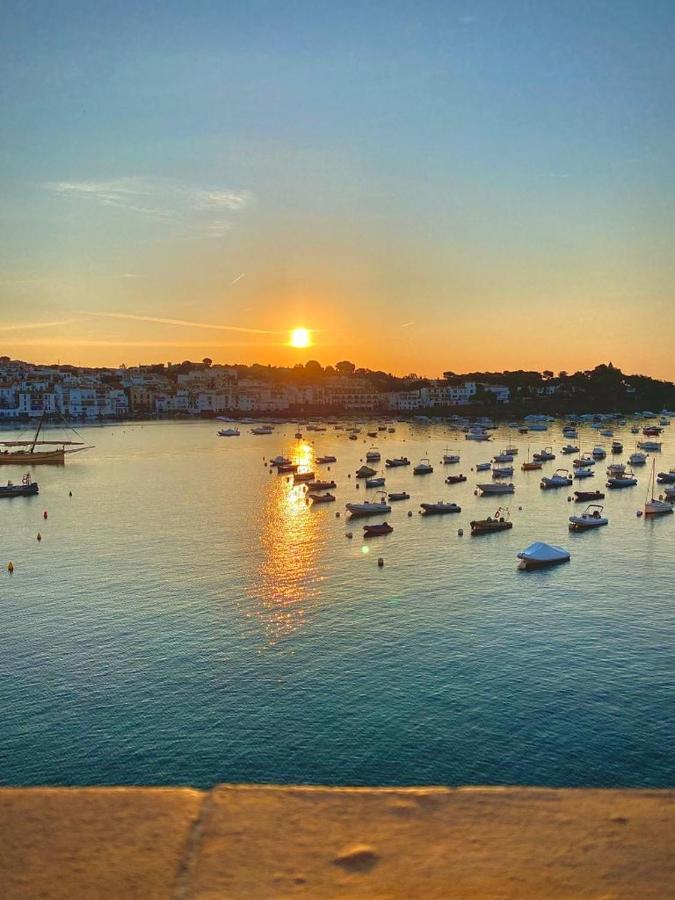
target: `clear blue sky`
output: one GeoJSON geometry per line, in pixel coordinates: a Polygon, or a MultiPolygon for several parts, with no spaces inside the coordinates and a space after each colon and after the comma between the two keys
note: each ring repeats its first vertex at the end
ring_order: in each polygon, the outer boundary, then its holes
{"type": "Polygon", "coordinates": [[[0,14],[0,89],[2,96],[0,251],[0,335],[16,356],[112,362],[208,355],[233,361],[306,359],[283,346],[285,330],[300,323],[316,330],[313,354],[326,363],[348,356],[365,365],[431,374],[444,368],[582,367],[603,360],[673,378],[675,371],[658,323],[672,315],[675,283],[675,2],[366,2],[6,3],[0,14]],[[194,325],[119,318],[128,315],[177,320],[194,325]]]}

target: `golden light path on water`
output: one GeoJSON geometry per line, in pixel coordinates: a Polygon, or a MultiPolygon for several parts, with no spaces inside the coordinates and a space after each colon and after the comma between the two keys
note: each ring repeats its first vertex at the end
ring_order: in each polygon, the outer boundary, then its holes
{"type": "MultiPolygon", "coordinates": [[[[293,485],[293,475],[283,478],[279,477],[276,489],[267,493],[260,534],[260,545],[262,560],[252,593],[261,604],[260,614],[270,647],[305,624],[307,605],[319,599],[321,578],[316,564],[322,538],[319,519],[308,513],[305,485],[293,485]]],[[[298,472],[312,471],[315,450],[307,442],[299,440],[292,450],[291,461],[299,466],[298,472]]]]}

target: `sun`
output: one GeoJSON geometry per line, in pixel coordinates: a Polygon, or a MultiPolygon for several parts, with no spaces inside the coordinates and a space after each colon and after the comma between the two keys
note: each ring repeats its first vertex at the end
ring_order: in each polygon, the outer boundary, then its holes
{"type": "Polygon", "coordinates": [[[311,346],[311,335],[309,330],[302,327],[294,328],[290,333],[290,340],[289,342],[291,347],[301,349],[311,346]]]}

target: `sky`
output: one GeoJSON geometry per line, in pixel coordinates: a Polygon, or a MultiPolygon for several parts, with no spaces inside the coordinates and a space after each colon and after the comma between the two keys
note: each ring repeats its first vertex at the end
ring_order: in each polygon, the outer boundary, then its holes
{"type": "Polygon", "coordinates": [[[609,360],[625,370],[675,380],[675,364],[668,331],[675,307],[675,8],[671,0],[570,0],[327,2],[320,0],[141,2],[5,0],[0,19],[0,354],[42,362],[111,365],[210,358],[217,362],[291,364],[316,358],[325,365],[342,359],[399,374],[512,369],[584,369],[609,360]],[[303,350],[287,346],[290,329],[310,328],[314,346],[303,350]]]}

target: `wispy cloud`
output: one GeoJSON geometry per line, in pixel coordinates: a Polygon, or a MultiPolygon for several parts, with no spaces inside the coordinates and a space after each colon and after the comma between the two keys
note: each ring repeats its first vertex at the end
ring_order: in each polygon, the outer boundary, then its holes
{"type": "Polygon", "coordinates": [[[75,320],[71,319],[66,320],[62,320],[45,322],[17,323],[14,323],[6,325],[4,324],[0,325],[0,333],[28,330],[50,328],[71,324],[75,320]]]}
{"type": "Polygon", "coordinates": [[[230,283],[230,287],[236,284],[240,281],[245,277],[245,273],[241,273],[235,277],[230,283]]]}
{"type": "Polygon", "coordinates": [[[83,311],[84,315],[102,318],[122,320],[139,321],[183,327],[253,334],[277,335],[287,333],[283,331],[266,330],[240,326],[199,322],[179,319],[122,313],[102,312],[93,312],[83,311]]]}
{"type": "Polygon", "coordinates": [[[415,325],[415,322],[413,321],[408,321],[410,322],[402,323],[400,327],[402,328],[406,328],[415,325]]]}
{"type": "Polygon", "coordinates": [[[232,223],[222,217],[224,212],[240,212],[254,200],[251,191],[207,187],[167,179],[134,176],[114,179],[61,181],[45,182],[42,187],[53,194],[66,198],[97,204],[101,206],[120,210],[158,222],[183,228],[193,237],[223,238],[231,228],[232,223]]]}
{"type": "Polygon", "coordinates": [[[173,341],[116,340],[100,339],[65,339],[51,338],[49,339],[34,339],[11,341],[11,347],[55,347],[59,348],[92,347],[131,347],[154,348],[190,348],[213,349],[239,347],[239,348],[262,347],[277,347],[275,342],[225,342],[173,341]]]}

